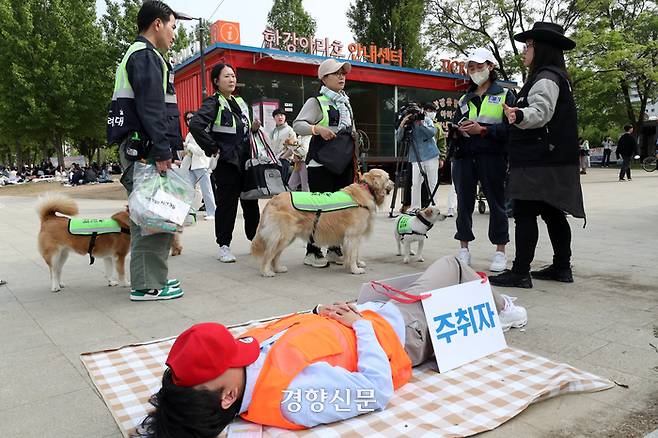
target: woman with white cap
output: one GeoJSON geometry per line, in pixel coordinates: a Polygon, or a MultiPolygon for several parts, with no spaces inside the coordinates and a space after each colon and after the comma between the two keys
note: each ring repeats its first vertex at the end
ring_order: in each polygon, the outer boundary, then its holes
{"type": "Polygon", "coordinates": [[[477,48],[468,55],[467,68],[470,79],[470,86],[467,93],[460,98],[454,121],[458,129],[452,130],[451,153],[453,160],[452,175],[458,201],[455,239],[459,240],[461,245],[458,257],[462,262],[470,265],[471,257],[468,244],[475,239],[472,229],[472,216],[479,182],[485,195],[490,210],[488,235],[490,242],[497,247],[490,266],[491,271],[497,272],[505,270],[507,261],[505,247],[509,240],[508,223],[505,207],[505,181],[507,169],[505,150],[509,126],[504,119],[503,104],[513,105],[515,101],[514,94],[496,83],[495,58],[489,50],[482,48],[477,48]]]}
{"type": "MultiPolygon", "coordinates": [[[[298,136],[312,135],[306,159],[310,192],[332,192],[340,190],[354,182],[354,167],[356,128],[349,98],[344,91],[347,76],[352,66],[347,62],[342,62],[330,57],[321,63],[318,69],[318,77],[323,83],[318,96],[309,98],[305,103],[293,124],[293,128],[298,136]]],[[[343,257],[340,247],[330,247],[326,258],[320,248],[309,242],[304,264],[315,267],[327,267],[330,263],[343,264],[343,257]]]]}
{"type": "Polygon", "coordinates": [[[514,201],[515,237],[515,259],[511,270],[490,278],[491,283],[498,286],[532,288],[532,279],[550,280],[568,283],[573,281],[571,266],[571,231],[565,212],[577,218],[585,218],[579,170],[579,152],[576,107],[565,63],[563,51],[573,49],[576,43],[566,37],[562,27],[554,23],[536,22],[531,30],[515,35],[514,39],[525,43],[524,63],[529,69],[528,78],[518,95],[517,104],[505,106],[505,113],[510,125],[508,152],[510,167],[508,187],[508,196],[514,201]],[[539,234],[536,216],[541,216],[546,225],[554,253],[552,264],[538,271],[530,272],[530,265],[533,260],[539,234]]]}

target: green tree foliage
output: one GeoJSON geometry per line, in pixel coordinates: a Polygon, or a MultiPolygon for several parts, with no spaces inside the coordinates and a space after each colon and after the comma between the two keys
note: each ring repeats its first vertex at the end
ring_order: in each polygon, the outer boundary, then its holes
{"type": "Polygon", "coordinates": [[[192,43],[191,34],[189,36],[183,25],[179,25],[175,40],[170,50],[173,53],[177,53],[189,47],[192,43]]]}
{"type": "Polygon", "coordinates": [[[102,131],[92,122],[98,114],[98,102],[106,94],[102,78],[108,68],[102,64],[103,45],[100,32],[95,23],[95,2],[91,0],[22,0],[3,0],[0,4],[0,20],[3,24],[0,37],[3,55],[0,60],[0,68],[5,74],[5,78],[0,84],[0,119],[13,120],[8,129],[16,141],[21,144],[38,144],[44,149],[54,148],[60,163],[63,164],[63,145],[65,140],[81,136],[97,138],[102,131]]]}
{"type": "MultiPolygon", "coordinates": [[[[267,26],[271,28],[277,29],[281,32],[293,32],[302,37],[314,37],[316,29],[316,22],[305,10],[302,4],[302,0],[275,0],[272,8],[268,14],[267,21],[267,26]]],[[[284,50],[284,44],[281,40],[279,48],[284,50]]]]}
{"type": "Polygon", "coordinates": [[[460,0],[431,0],[427,7],[427,24],[426,37],[436,45],[458,56],[465,56],[469,49],[477,47],[485,47],[492,51],[497,60],[499,70],[503,79],[512,80],[513,76],[520,73],[524,79],[526,71],[521,62],[521,44],[513,40],[514,34],[530,29],[535,21],[549,21],[560,24],[568,32],[579,19],[581,14],[580,0],[546,0],[542,2],[536,2],[529,0],[479,0],[471,2],[464,2],[460,0]]]}
{"type": "MultiPolygon", "coordinates": [[[[199,44],[200,40],[199,36],[200,34],[200,27],[198,21],[194,27],[192,32],[189,33],[189,37],[191,42],[193,46],[193,51],[198,51],[200,46],[199,44]]],[[[203,19],[202,33],[204,37],[204,43],[205,47],[209,46],[211,41],[211,37],[209,24],[203,19]]]]}
{"type": "Polygon", "coordinates": [[[347,14],[349,26],[356,38],[356,42],[365,45],[373,43],[380,47],[390,47],[403,50],[403,65],[414,68],[426,68],[430,66],[427,57],[428,48],[421,41],[421,30],[425,17],[425,0],[402,0],[395,2],[384,0],[356,0],[351,6],[347,14]]]}
{"type": "Polygon", "coordinates": [[[115,59],[115,64],[118,64],[129,46],[135,39],[138,33],[137,24],[137,14],[142,3],[141,0],[122,0],[122,2],[110,0],[105,0],[106,6],[106,12],[101,19],[100,22],[103,32],[103,38],[107,47],[109,59],[115,59]]]}
{"type": "Polygon", "coordinates": [[[570,58],[575,73],[576,97],[592,107],[579,104],[581,119],[589,125],[599,126],[601,133],[608,133],[612,126],[617,133],[626,122],[634,124],[636,133],[641,131],[648,101],[658,99],[658,8],[655,1],[635,0],[607,1],[601,0],[591,0],[583,4],[584,16],[577,28],[576,38],[578,45],[576,50],[570,58]],[[633,92],[637,93],[638,101],[633,103],[630,96],[633,92]]]}

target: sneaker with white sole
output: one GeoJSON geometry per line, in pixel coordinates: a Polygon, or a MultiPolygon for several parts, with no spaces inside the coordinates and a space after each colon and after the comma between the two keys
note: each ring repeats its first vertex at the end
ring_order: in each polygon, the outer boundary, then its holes
{"type": "Polygon", "coordinates": [[[469,266],[470,266],[471,262],[471,256],[468,248],[461,248],[457,256],[458,260],[463,263],[469,266]]]}
{"type": "MultiPolygon", "coordinates": [[[[168,279],[166,285],[164,286],[171,288],[176,288],[180,289],[181,282],[177,279],[168,279]]],[[[138,291],[137,290],[133,288],[131,288],[131,293],[134,292],[138,291]]]]}
{"type": "Polygon", "coordinates": [[[236,257],[232,254],[229,247],[225,245],[221,246],[220,246],[217,258],[220,262],[225,263],[232,263],[236,261],[236,257]]]}
{"type": "Polygon", "coordinates": [[[343,265],[344,263],[344,256],[340,247],[335,247],[337,248],[330,248],[327,252],[326,258],[329,263],[333,263],[337,265],[343,265]]]}
{"type": "Polygon", "coordinates": [[[489,270],[493,272],[503,272],[506,268],[507,262],[507,258],[505,253],[498,251],[496,251],[492,258],[492,261],[489,270]]]}
{"type": "Polygon", "coordinates": [[[513,297],[502,294],[501,295],[505,302],[505,307],[500,311],[499,316],[503,332],[508,331],[511,327],[518,328],[524,327],[527,323],[527,312],[525,308],[514,304],[516,297],[513,297]]]}
{"type": "Polygon", "coordinates": [[[168,300],[175,299],[183,296],[183,290],[178,287],[172,287],[166,286],[161,289],[155,289],[135,290],[131,291],[130,297],[131,301],[145,301],[168,300]]]}
{"type": "Polygon", "coordinates": [[[304,264],[308,266],[319,268],[324,268],[329,266],[329,262],[325,256],[321,253],[317,254],[312,252],[306,254],[304,260],[304,264]]]}

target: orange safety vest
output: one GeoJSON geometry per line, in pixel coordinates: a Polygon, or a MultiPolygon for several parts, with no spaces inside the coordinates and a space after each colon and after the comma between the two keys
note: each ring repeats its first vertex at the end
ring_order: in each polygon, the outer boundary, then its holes
{"type": "MultiPolygon", "coordinates": [[[[307,427],[290,422],[283,417],[281,409],[284,393],[298,374],[309,365],[322,361],[334,366],[339,366],[351,372],[357,371],[358,358],[356,336],[353,330],[332,319],[312,314],[296,314],[250,330],[239,337],[251,336],[261,343],[284,330],[288,331],[273,344],[267,355],[264,365],[255,384],[251,401],[246,412],[241,415],[244,419],[255,423],[293,430],[301,430],[307,427]]],[[[392,372],[393,385],[396,390],[409,381],[412,373],[410,359],[391,325],[381,316],[371,311],[363,311],[362,316],[372,323],[377,339],[388,357],[392,372]]]]}

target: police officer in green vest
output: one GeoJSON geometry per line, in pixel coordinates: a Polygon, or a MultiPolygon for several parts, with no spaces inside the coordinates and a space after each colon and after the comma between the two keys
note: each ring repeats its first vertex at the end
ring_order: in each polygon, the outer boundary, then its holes
{"type": "Polygon", "coordinates": [[[216,197],[215,229],[216,241],[219,246],[218,260],[224,263],[233,263],[236,259],[230,248],[239,200],[243,211],[246,238],[250,240],[254,238],[260,218],[260,214],[257,200],[243,200],[239,198],[243,187],[244,165],[250,157],[249,131],[251,127],[251,120],[248,106],[240,96],[233,96],[237,83],[235,72],[231,65],[219,63],[215,65],[211,72],[211,81],[215,90],[215,94],[205,99],[201,107],[190,121],[189,128],[195,140],[208,156],[219,154],[219,160],[213,174],[217,188],[216,197]]]}
{"type": "MultiPolygon", "coordinates": [[[[146,1],[136,15],[139,35],[126,52],[117,68],[114,91],[107,121],[108,143],[119,143],[119,154],[124,172],[120,180],[130,195],[133,187],[133,164],[138,161],[154,164],[162,173],[171,167],[173,151],[182,148],[182,140],[171,66],[165,60],[162,54],[169,50],[175,39],[176,19],[188,17],[176,13],[162,1],[146,1]]],[[[173,299],[182,296],[183,292],[177,280],[168,278],[168,254],[173,235],[165,233],[142,236],[138,225],[131,223],[131,300],[138,301],[173,299]]]]}
{"type": "Polygon", "coordinates": [[[509,127],[504,117],[503,104],[512,105],[515,101],[514,94],[497,84],[495,71],[496,59],[488,49],[478,48],[469,53],[467,67],[470,78],[470,86],[467,93],[461,97],[453,122],[458,128],[451,131],[451,155],[453,159],[452,175],[458,201],[455,239],[459,240],[461,245],[458,257],[461,261],[470,265],[471,257],[469,250],[469,242],[475,239],[472,229],[472,217],[479,183],[486,198],[490,210],[488,238],[496,248],[489,270],[496,272],[504,271],[507,261],[504,249],[509,240],[508,223],[505,207],[505,182],[507,167],[505,151],[509,127]]]}

